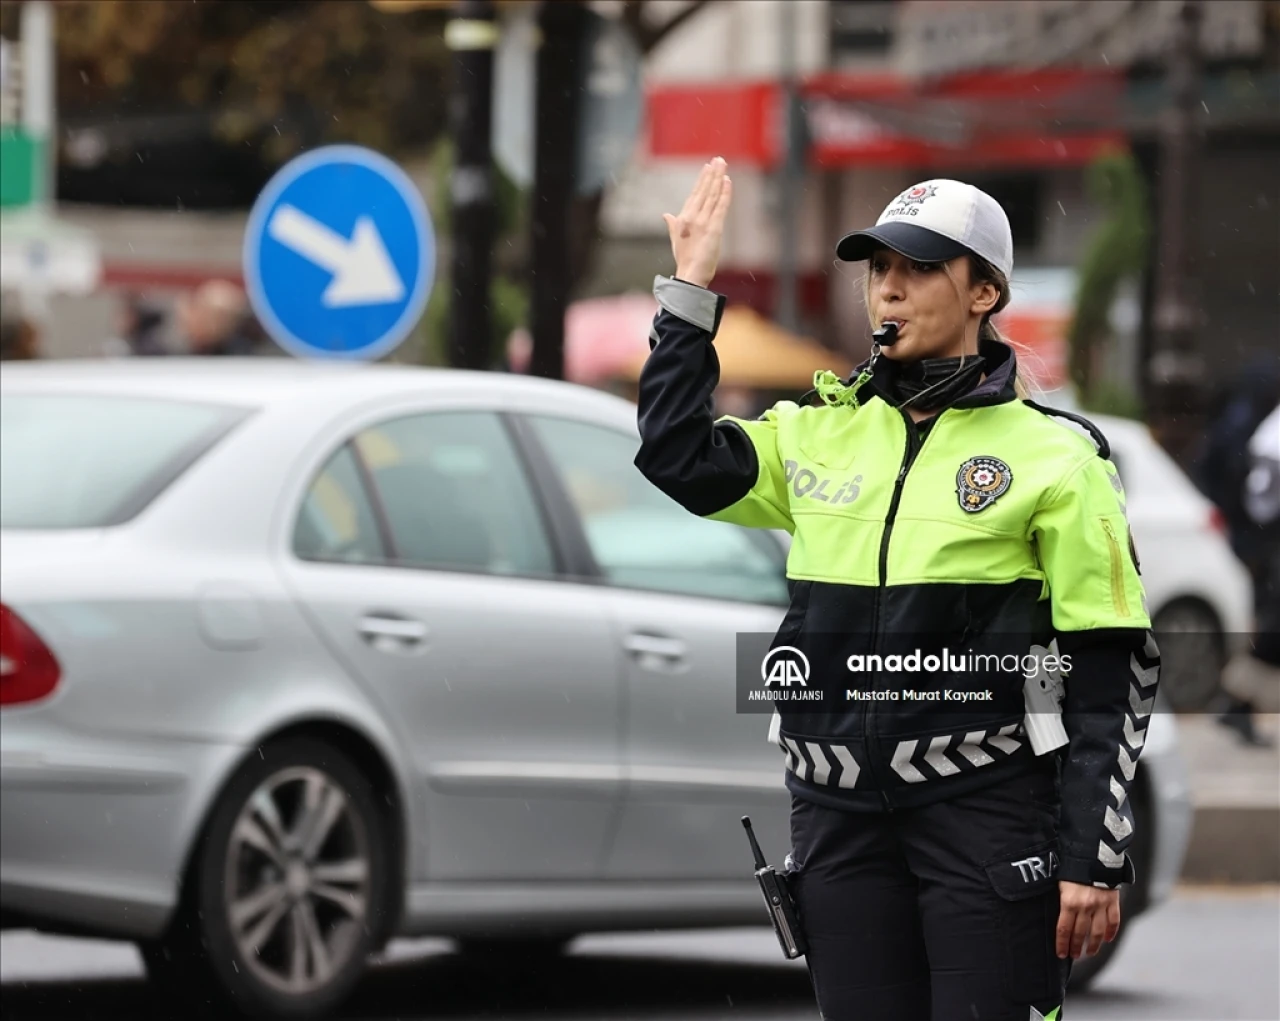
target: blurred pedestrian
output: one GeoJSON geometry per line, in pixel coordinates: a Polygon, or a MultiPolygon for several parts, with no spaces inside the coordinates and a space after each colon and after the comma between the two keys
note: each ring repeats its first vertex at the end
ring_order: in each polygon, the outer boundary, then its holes
{"type": "Polygon", "coordinates": [[[245,356],[254,354],[257,345],[248,326],[249,306],[243,289],[233,282],[222,280],[208,280],[180,300],[178,307],[179,325],[190,354],[206,356],[245,356]]]}
{"type": "Polygon", "coordinates": [[[666,216],[677,271],[654,282],[659,307],[639,388],[637,466],[655,486],[699,517],[791,532],[790,606],[764,664],[792,666],[807,688],[776,700],[775,732],[792,801],[787,887],[796,902],[821,1016],[837,1021],[917,1021],[924,1018],[1060,1018],[1072,960],[1095,953],[1120,933],[1120,885],[1134,882],[1132,785],[1158,683],[1159,661],[1124,510],[1123,492],[1103,434],[1087,420],[1027,400],[1014,353],[990,320],[1009,303],[1014,241],[1006,212],[973,185],[949,180],[923,181],[890,201],[876,226],[847,234],[835,248],[841,261],[868,263],[865,298],[876,339],[869,356],[846,381],[827,371],[814,380],[818,401],[780,401],[756,419],[714,418],[711,397],[720,379],[714,342],[727,300],[711,290],[732,192],[723,159],[708,162],[680,214],[666,216]],[[1042,691],[1027,660],[1064,675],[1059,713],[1026,707],[1042,691]],[[948,655],[977,648],[980,659],[1010,657],[1021,671],[941,667],[948,655]],[[1065,417],[1086,428],[1091,442],[1047,417],[1065,417]],[[1033,653],[1056,640],[1060,659],[1051,664],[1033,653]]]}
{"type": "Polygon", "coordinates": [[[148,356],[163,356],[171,353],[161,338],[165,323],[165,313],[146,302],[140,294],[130,292],[123,296],[118,312],[116,333],[104,343],[104,354],[109,357],[148,356]]]}
{"type": "Polygon", "coordinates": [[[1249,571],[1254,581],[1256,599],[1266,568],[1265,547],[1259,526],[1244,508],[1245,481],[1250,469],[1249,443],[1259,426],[1280,400],[1280,361],[1272,356],[1255,360],[1229,381],[1217,396],[1210,410],[1210,419],[1204,443],[1193,467],[1192,476],[1197,486],[1218,508],[1223,517],[1232,549],[1249,571]]]}
{"type": "Polygon", "coordinates": [[[33,322],[25,317],[15,316],[0,320],[0,360],[12,361],[17,360],[34,360],[40,357],[39,350],[38,333],[33,322]]]}
{"type": "Polygon", "coordinates": [[[1250,650],[1233,656],[1223,673],[1223,687],[1230,702],[1218,718],[1220,722],[1236,731],[1245,743],[1259,747],[1271,747],[1273,740],[1257,731],[1254,716],[1255,712],[1280,713],[1280,405],[1260,425],[1247,445],[1249,471],[1242,486],[1241,505],[1254,529],[1260,565],[1255,586],[1256,622],[1250,650]]]}

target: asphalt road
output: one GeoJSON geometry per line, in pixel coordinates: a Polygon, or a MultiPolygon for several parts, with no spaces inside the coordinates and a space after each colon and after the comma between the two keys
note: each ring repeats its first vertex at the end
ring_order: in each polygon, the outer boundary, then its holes
{"type": "MultiPolygon", "coordinates": [[[[767,929],[584,937],[565,959],[529,972],[502,972],[461,958],[440,941],[399,942],[362,986],[345,1021],[471,1021],[495,1019],[554,1021],[644,1021],[661,1018],[687,1021],[813,1021],[816,1015],[804,966],[783,962],[767,929]]],[[[1280,1010],[1280,888],[1182,888],[1170,903],[1134,923],[1115,961],[1091,992],[1073,995],[1067,1004],[1069,1021],[1172,1021],[1176,1019],[1278,1021],[1280,1010]]],[[[131,946],[9,933],[0,936],[0,1008],[6,1021],[96,1021],[107,1018],[152,1021],[181,1017],[179,1009],[154,997],[143,980],[140,962],[131,946]]]]}

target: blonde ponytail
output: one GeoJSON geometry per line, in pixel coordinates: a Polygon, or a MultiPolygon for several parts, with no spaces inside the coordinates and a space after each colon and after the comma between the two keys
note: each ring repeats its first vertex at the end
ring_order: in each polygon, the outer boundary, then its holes
{"type": "MultiPolygon", "coordinates": [[[[989,313],[982,321],[979,331],[979,342],[988,340],[998,342],[1015,349],[1021,362],[1023,356],[1030,352],[1025,346],[1008,338],[991,322],[989,313]]],[[[1032,393],[1025,381],[1020,367],[1014,371],[1013,386],[1016,396],[1021,400],[1027,400],[1032,398],[1032,393]]]]}

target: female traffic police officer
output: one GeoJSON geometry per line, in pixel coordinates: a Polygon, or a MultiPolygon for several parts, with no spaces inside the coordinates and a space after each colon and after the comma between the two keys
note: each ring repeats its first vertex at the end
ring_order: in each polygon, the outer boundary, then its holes
{"type": "Polygon", "coordinates": [[[873,328],[891,327],[850,381],[819,372],[815,402],[780,402],[755,421],[711,416],[719,369],[713,343],[726,299],[706,289],[713,279],[732,188],[723,159],[707,163],[679,216],[667,215],[677,276],[656,278],[657,313],[639,389],[640,469],[652,483],[698,516],[793,533],[788,569],[792,601],[772,649],[803,656],[825,704],[778,702],[787,785],[792,795],[790,880],[808,945],[808,963],[823,1017],[832,1021],[1016,1021],[1060,1017],[1071,961],[1117,937],[1120,921],[1118,887],[1132,880],[1130,790],[1156,688],[1159,662],[1124,510],[1122,489],[1102,434],[1081,418],[1092,439],[1062,425],[1025,397],[1013,353],[988,320],[1008,303],[1013,240],[1005,212],[974,186],[947,180],[925,181],[893,199],[875,226],[840,240],[838,258],[869,263],[866,297],[873,328]],[[949,650],[1026,656],[1055,640],[1065,687],[1065,748],[1036,755],[1019,671],[937,660],[949,650]],[[890,672],[891,654],[934,656],[925,673],[890,672]]]}

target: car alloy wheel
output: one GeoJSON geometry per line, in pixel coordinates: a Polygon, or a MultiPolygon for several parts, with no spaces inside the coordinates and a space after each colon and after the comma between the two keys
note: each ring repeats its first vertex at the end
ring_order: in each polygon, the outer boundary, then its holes
{"type": "Polygon", "coordinates": [[[370,778],[349,756],[327,742],[299,736],[268,743],[248,755],[219,795],[200,838],[184,886],[181,904],[163,937],[141,944],[149,974],[163,993],[185,1002],[188,1017],[245,1015],[275,1021],[319,1018],[337,1008],[365,972],[368,957],[390,932],[401,887],[395,874],[394,826],[381,809],[390,792],[376,790],[370,778]]]}
{"type": "Polygon", "coordinates": [[[371,874],[370,836],[343,789],[321,770],[310,766],[283,769],[263,780],[244,805],[234,823],[226,852],[224,881],[226,917],[240,959],[263,984],[289,997],[305,996],[325,987],[361,950],[361,934],[369,914],[371,874]]]}
{"type": "Polygon", "coordinates": [[[1153,628],[1158,642],[1163,642],[1159,690],[1176,712],[1192,712],[1207,709],[1220,691],[1220,677],[1224,665],[1223,642],[1219,624],[1212,611],[1200,604],[1189,600],[1178,600],[1159,610],[1153,620],[1153,628]]]}

